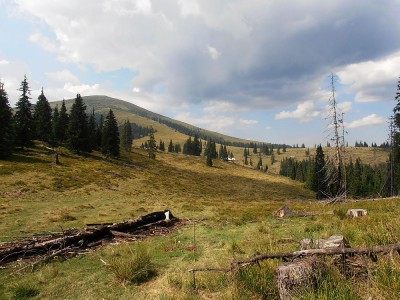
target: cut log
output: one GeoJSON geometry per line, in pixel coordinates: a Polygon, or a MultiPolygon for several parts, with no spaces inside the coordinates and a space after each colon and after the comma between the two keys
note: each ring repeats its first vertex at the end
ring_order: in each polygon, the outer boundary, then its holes
{"type": "Polygon", "coordinates": [[[169,215],[170,221],[164,222],[166,218],[165,211],[159,211],[124,222],[120,223],[116,223],[108,226],[103,226],[96,228],[86,229],[71,235],[66,235],[44,241],[38,242],[31,240],[25,243],[20,243],[7,248],[3,247],[0,250],[0,265],[3,263],[13,261],[23,257],[28,257],[40,254],[45,254],[55,250],[59,250],[67,247],[84,248],[87,244],[96,242],[104,238],[114,238],[112,232],[124,232],[128,233],[142,228],[147,225],[159,223],[164,226],[169,226],[172,224],[171,220],[176,220],[170,211],[169,215]]]}
{"type": "Polygon", "coordinates": [[[316,249],[325,249],[346,248],[350,248],[350,244],[346,238],[340,235],[336,235],[332,236],[327,239],[310,239],[308,238],[301,240],[300,245],[301,243],[301,250],[316,249]]]}
{"type": "Polygon", "coordinates": [[[366,216],[368,214],[367,210],[363,209],[349,209],[346,214],[348,216],[353,218],[357,217],[366,216]]]}
{"type": "Polygon", "coordinates": [[[288,300],[293,298],[297,296],[305,289],[310,288],[315,285],[315,284],[320,277],[324,275],[324,271],[326,270],[326,266],[323,260],[313,257],[309,257],[309,258],[282,265],[277,267],[276,272],[278,289],[279,291],[280,299],[284,300],[288,300]]]}
{"type": "Polygon", "coordinates": [[[291,215],[291,211],[289,207],[286,205],[282,207],[275,211],[273,214],[279,218],[281,218],[286,217],[291,215]]]}

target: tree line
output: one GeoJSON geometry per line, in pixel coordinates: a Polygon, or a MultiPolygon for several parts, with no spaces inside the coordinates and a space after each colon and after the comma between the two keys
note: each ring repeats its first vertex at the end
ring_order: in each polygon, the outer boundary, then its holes
{"type": "Polygon", "coordinates": [[[17,102],[14,116],[9,103],[8,96],[4,88],[4,84],[0,83],[0,125],[2,129],[0,132],[0,157],[5,158],[12,154],[17,147],[23,149],[34,145],[34,140],[39,140],[45,142],[54,147],[60,145],[64,145],[75,153],[88,152],[95,150],[100,150],[104,155],[118,157],[120,154],[120,148],[126,150],[131,148],[133,136],[129,120],[125,122],[122,129],[122,136],[121,140],[117,121],[111,108],[106,116],[101,115],[97,120],[93,111],[88,115],[86,111],[86,107],[80,94],[77,95],[68,113],[63,99],[60,110],[57,106],[52,110],[42,88],[41,93],[35,106],[31,105],[30,88],[26,75],[21,83],[19,90],[21,94],[17,102]]]}
{"type": "MultiPolygon", "coordinates": [[[[310,158],[307,160],[298,161],[294,158],[284,158],[281,162],[279,174],[304,183],[306,188],[316,192],[316,199],[323,199],[337,194],[339,188],[335,182],[329,179],[336,176],[330,172],[335,169],[329,164],[333,163],[326,157],[320,144],[316,150],[314,158],[310,158]]],[[[375,165],[365,164],[358,157],[354,163],[352,159],[345,165],[346,185],[347,195],[357,198],[374,196],[385,197],[390,196],[390,187],[388,183],[389,174],[388,171],[388,165],[384,163],[375,165]]]]}

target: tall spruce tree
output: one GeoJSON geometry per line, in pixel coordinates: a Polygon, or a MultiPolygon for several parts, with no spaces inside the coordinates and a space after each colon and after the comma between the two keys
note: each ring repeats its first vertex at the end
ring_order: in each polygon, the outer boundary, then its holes
{"type": "Polygon", "coordinates": [[[52,124],[51,120],[52,118],[52,110],[42,88],[41,93],[38,98],[35,108],[33,116],[35,124],[36,138],[47,143],[50,139],[52,124]]]}
{"type": "Polygon", "coordinates": [[[86,151],[90,152],[89,140],[88,123],[88,118],[86,112],[86,107],[80,94],[77,94],[74,102],[71,108],[68,125],[68,129],[67,133],[68,139],[68,148],[75,152],[79,154],[82,151],[86,152],[86,151]]]}
{"type": "Polygon", "coordinates": [[[206,162],[207,166],[211,167],[213,166],[212,157],[211,157],[212,155],[210,150],[208,153],[207,151],[206,158],[206,162]]]}
{"type": "Polygon", "coordinates": [[[104,123],[104,119],[103,115],[100,115],[100,117],[99,122],[97,127],[96,136],[97,148],[100,149],[101,149],[102,143],[102,139],[104,123]]]}
{"type": "Polygon", "coordinates": [[[29,99],[30,90],[26,75],[25,75],[23,80],[19,89],[22,93],[16,105],[16,112],[14,117],[16,145],[24,149],[24,147],[33,145],[34,131],[34,123],[31,108],[32,106],[29,99]]]}
{"type": "Polygon", "coordinates": [[[149,139],[147,142],[147,147],[148,155],[150,159],[154,159],[156,158],[156,154],[157,146],[156,141],[154,135],[154,130],[151,126],[150,128],[149,135],[149,139]]]}
{"type": "Polygon", "coordinates": [[[69,118],[66,107],[65,101],[63,99],[62,103],[61,108],[59,112],[59,115],[57,127],[57,134],[56,132],[57,139],[60,143],[64,143],[67,139],[68,128],[69,118]]]}
{"type": "Polygon", "coordinates": [[[262,170],[263,166],[262,158],[261,151],[259,154],[259,159],[257,164],[257,168],[258,170],[262,170]]]}
{"type": "Polygon", "coordinates": [[[9,103],[7,94],[4,88],[4,84],[0,81],[0,129],[1,127],[0,134],[0,159],[5,158],[12,154],[13,142],[13,137],[12,116],[12,112],[9,103]]]}
{"type": "Polygon", "coordinates": [[[170,141],[168,148],[168,152],[174,152],[174,146],[171,138],[170,141]]]}
{"type": "Polygon", "coordinates": [[[50,145],[54,147],[58,146],[59,142],[57,135],[58,134],[58,130],[59,114],[58,105],[56,105],[53,112],[52,116],[51,129],[50,139],[49,141],[50,145]]]}
{"type": "Polygon", "coordinates": [[[127,151],[131,151],[132,147],[133,135],[132,127],[130,122],[128,119],[126,122],[126,147],[127,151]]]}
{"type": "Polygon", "coordinates": [[[397,89],[395,99],[397,102],[393,110],[394,115],[393,118],[393,125],[391,141],[392,146],[391,161],[391,165],[390,180],[392,187],[391,186],[392,194],[398,194],[400,190],[400,79],[397,85],[397,89]]]}
{"type": "Polygon", "coordinates": [[[121,144],[121,150],[130,151],[132,147],[132,128],[131,124],[128,119],[127,121],[125,121],[123,127],[122,125],[120,142],[121,144]]]}
{"type": "Polygon", "coordinates": [[[319,145],[316,150],[315,163],[314,171],[315,173],[315,182],[314,189],[317,193],[317,199],[321,199],[326,198],[327,190],[326,166],[325,157],[325,156],[321,145],[319,145]]]}
{"type": "Polygon", "coordinates": [[[94,108],[93,108],[89,118],[88,125],[88,149],[91,151],[97,148],[97,138],[96,134],[97,130],[97,124],[96,122],[94,108]]]}
{"type": "Polygon", "coordinates": [[[102,152],[104,155],[118,157],[120,153],[120,147],[119,149],[120,143],[119,134],[117,121],[114,115],[112,110],[110,109],[105,119],[103,128],[102,145],[102,152]]]}

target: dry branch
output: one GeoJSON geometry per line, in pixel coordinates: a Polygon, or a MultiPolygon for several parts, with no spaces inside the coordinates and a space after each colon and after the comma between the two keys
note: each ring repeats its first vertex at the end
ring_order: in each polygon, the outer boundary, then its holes
{"type": "Polygon", "coordinates": [[[245,260],[237,260],[232,262],[232,267],[256,263],[263,260],[270,259],[291,259],[314,256],[343,255],[366,255],[373,256],[379,253],[390,253],[396,251],[400,254],[400,244],[388,244],[390,245],[368,247],[348,248],[324,249],[316,249],[304,250],[292,252],[282,252],[270,254],[261,254],[253,257],[253,258],[245,260]]]}
{"type": "Polygon", "coordinates": [[[228,272],[232,270],[228,268],[192,268],[194,269],[189,269],[188,272],[192,272],[207,271],[219,271],[227,273],[228,272]]]}

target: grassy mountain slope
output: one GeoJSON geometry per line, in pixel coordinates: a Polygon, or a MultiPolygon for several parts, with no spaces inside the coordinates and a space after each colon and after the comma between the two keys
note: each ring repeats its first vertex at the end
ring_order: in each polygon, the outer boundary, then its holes
{"type": "MultiPolygon", "coordinates": [[[[306,237],[321,238],[334,234],[344,234],[353,246],[393,243],[400,240],[399,227],[400,200],[362,202],[356,206],[368,209],[369,216],[355,220],[343,218],[345,211],[354,205],[350,203],[333,207],[325,206],[314,200],[314,195],[300,184],[282,177],[263,173],[231,163],[215,161],[215,168],[206,167],[203,157],[158,153],[156,161],[149,160],[145,152],[136,149],[119,160],[105,160],[97,153],[87,156],[77,156],[61,147],[61,166],[52,165],[53,158],[41,147],[14,154],[9,161],[0,161],[0,239],[4,241],[47,231],[57,231],[73,227],[83,228],[85,223],[102,222],[116,222],[157,210],[168,208],[178,217],[196,219],[196,252],[193,251],[193,227],[188,225],[179,229],[169,236],[153,238],[138,242],[110,246],[66,261],[60,260],[19,271],[22,266],[17,263],[4,270],[0,268],[0,299],[20,299],[24,293],[31,293],[33,299],[276,299],[277,293],[273,278],[277,261],[262,262],[260,266],[248,267],[236,277],[211,272],[197,274],[197,291],[192,290],[192,275],[186,271],[194,267],[226,267],[233,257],[247,257],[257,252],[297,251],[299,240],[306,237]],[[127,267],[138,244],[151,251],[158,274],[146,283],[137,285],[119,281],[116,272],[130,272],[127,267]],[[325,214],[312,217],[291,218],[280,220],[272,216],[272,212],[286,203],[294,210],[311,211],[325,214]]],[[[315,293],[309,290],[303,299],[364,299],[370,296],[379,299],[391,299],[400,293],[400,264],[391,265],[389,257],[381,257],[368,282],[345,279],[333,272],[323,279],[315,293]]]]}
{"type": "MultiPolygon", "coordinates": [[[[140,107],[132,103],[113,98],[106,96],[86,96],[82,98],[87,106],[88,113],[94,108],[96,113],[107,115],[108,110],[112,109],[118,120],[121,124],[125,120],[129,119],[130,121],[142,126],[152,126],[157,132],[158,138],[168,142],[170,138],[175,142],[183,144],[189,135],[197,134],[200,137],[205,137],[213,139],[217,141],[224,141],[230,143],[249,143],[249,140],[242,139],[199,128],[195,126],[163,116],[140,107]]],[[[67,110],[70,108],[74,100],[72,99],[66,101],[67,110]]],[[[53,102],[51,105],[60,104],[59,100],[58,102],[53,102]]]]}
{"type": "MultiPolygon", "coordinates": [[[[157,141],[163,140],[167,147],[170,139],[175,143],[180,143],[182,147],[189,136],[187,132],[195,133],[201,136],[207,136],[220,141],[222,140],[233,143],[249,143],[250,141],[238,138],[228,136],[196,127],[149,111],[131,103],[106,96],[87,96],[82,98],[87,106],[88,113],[94,108],[96,113],[105,115],[111,108],[121,124],[125,120],[129,120],[141,126],[146,127],[151,126],[156,130],[155,137],[157,141]],[[187,131],[185,134],[169,126],[177,126],[183,131],[187,131]]],[[[360,157],[365,164],[372,164],[385,163],[388,157],[388,153],[385,150],[373,148],[365,148],[347,147],[347,161],[351,158],[354,162],[356,158],[360,157]]],[[[305,149],[288,148],[286,153],[282,152],[278,155],[275,148],[275,155],[276,163],[272,164],[269,156],[263,156],[263,165],[268,167],[271,173],[279,174],[280,162],[284,157],[294,157],[298,160],[308,159],[305,153],[305,149]]],[[[228,146],[228,151],[233,153],[236,158],[238,164],[243,164],[244,160],[242,147],[228,146]]],[[[250,157],[254,165],[258,163],[259,154],[254,154],[250,148],[250,157]]],[[[138,147],[149,138],[145,137],[134,141],[134,146],[138,147]]],[[[333,156],[333,148],[324,148],[326,155],[333,156]]],[[[74,99],[66,100],[67,109],[71,108],[74,99]]],[[[310,149],[310,156],[314,155],[314,149],[310,149]]],[[[60,102],[52,102],[51,105],[60,104],[60,102]]],[[[263,141],[266,142],[274,142],[272,141],[263,141]]],[[[217,151],[219,149],[217,144],[217,151]]]]}

